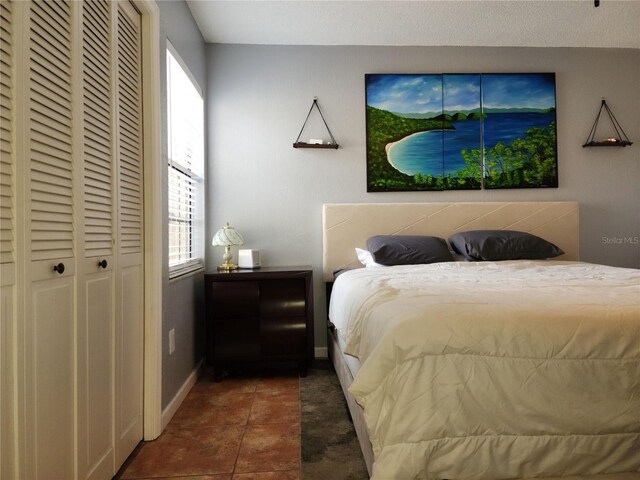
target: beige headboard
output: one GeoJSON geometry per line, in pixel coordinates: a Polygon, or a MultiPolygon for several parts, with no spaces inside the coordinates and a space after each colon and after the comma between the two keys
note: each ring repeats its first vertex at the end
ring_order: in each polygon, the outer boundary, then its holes
{"type": "Polygon", "coordinates": [[[567,260],[579,260],[579,211],[577,202],[471,202],[467,203],[391,203],[353,204],[323,204],[323,269],[325,281],[333,281],[333,272],[345,268],[357,268],[361,266],[355,254],[355,247],[366,248],[366,240],[371,236],[380,234],[417,235],[432,235],[446,238],[459,231],[486,229],[504,230],[508,229],[529,232],[553,242],[566,253],[558,259],[567,260]]]}

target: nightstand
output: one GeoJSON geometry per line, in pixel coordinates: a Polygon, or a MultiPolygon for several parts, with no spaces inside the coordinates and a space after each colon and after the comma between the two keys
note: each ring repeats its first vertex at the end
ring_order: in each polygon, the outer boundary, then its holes
{"type": "Polygon", "coordinates": [[[224,369],[258,366],[266,366],[277,363],[294,362],[298,364],[301,376],[306,376],[308,366],[314,357],[313,273],[310,267],[265,267],[254,270],[237,270],[229,272],[205,272],[206,321],[207,327],[207,365],[213,368],[215,381],[221,381],[224,369]]]}

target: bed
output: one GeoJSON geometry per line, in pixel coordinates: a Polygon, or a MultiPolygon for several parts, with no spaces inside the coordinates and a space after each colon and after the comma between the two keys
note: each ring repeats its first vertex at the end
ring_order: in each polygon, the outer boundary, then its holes
{"type": "Polygon", "coordinates": [[[487,479],[568,476],[603,478],[639,478],[640,464],[640,272],[578,262],[578,205],[574,202],[485,202],[479,203],[379,204],[328,204],[323,207],[323,267],[327,289],[331,293],[329,353],[341,383],[369,472],[374,479],[487,479]],[[533,233],[559,246],[565,253],[553,260],[521,260],[494,262],[451,262],[361,269],[355,253],[373,235],[433,235],[446,238],[457,232],[477,229],[514,230],[533,233]],[[347,270],[334,281],[334,272],[347,270]]]}

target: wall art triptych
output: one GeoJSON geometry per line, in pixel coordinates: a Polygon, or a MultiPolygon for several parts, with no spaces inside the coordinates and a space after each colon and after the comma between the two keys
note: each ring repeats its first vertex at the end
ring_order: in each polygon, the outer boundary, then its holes
{"type": "Polygon", "coordinates": [[[367,191],[416,191],[462,189],[542,188],[558,186],[557,163],[555,73],[517,73],[510,74],[365,74],[366,98],[367,173],[367,191]]]}

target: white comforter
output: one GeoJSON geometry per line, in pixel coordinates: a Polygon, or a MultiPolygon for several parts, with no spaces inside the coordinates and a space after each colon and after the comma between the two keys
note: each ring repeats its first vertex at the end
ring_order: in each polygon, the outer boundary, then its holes
{"type": "Polygon", "coordinates": [[[338,276],[332,291],[330,318],[346,342],[346,352],[358,357],[362,364],[349,391],[362,406],[375,457],[373,476],[376,480],[425,479],[487,479],[615,472],[640,470],[640,271],[573,262],[514,261],[510,262],[452,263],[353,270],[338,276]]]}

